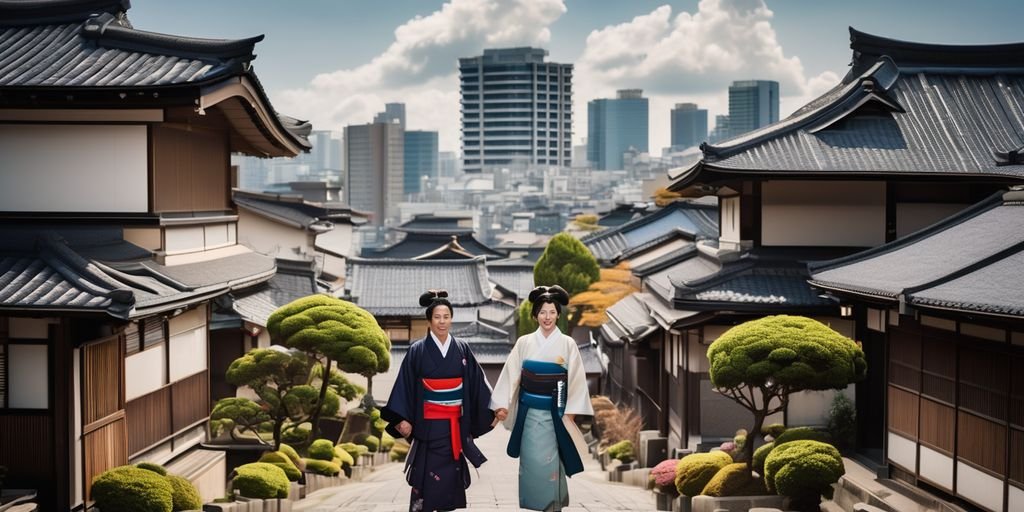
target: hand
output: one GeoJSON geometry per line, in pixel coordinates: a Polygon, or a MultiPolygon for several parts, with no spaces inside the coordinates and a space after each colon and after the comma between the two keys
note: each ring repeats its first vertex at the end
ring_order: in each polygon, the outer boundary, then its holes
{"type": "Polygon", "coordinates": [[[407,421],[403,421],[398,424],[396,428],[400,434],[404,437],[409,437],[411,433],[412,429],[412,425],[407,421]]]}
{"type": "Polygon", "coordinates": [[[508,415],[508,410],[505,408],[500,408],[496,410],[494,410],[496,419],[500,422],[502,422],[506,420],[508,415]]]}

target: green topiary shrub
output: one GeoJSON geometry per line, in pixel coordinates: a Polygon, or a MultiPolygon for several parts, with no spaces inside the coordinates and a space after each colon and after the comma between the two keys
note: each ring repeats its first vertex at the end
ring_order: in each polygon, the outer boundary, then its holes
{"type": "Polygon", "coordinates": [[[390,434],[385,431],[382,435],[380,445],[380,452],[389,452],[395,444],[395,440],[390,434]]]}
{"type": "Polygon", "coordinates": [[[369,452],[377,452],[380,447],[380,440],[378,437],[371,435],[361,435],[356,437],[359,439],[356,444],[364,446],[368,449],[369,452]]]}
{"type": "Polygon", "coordinates": [[[282,451],[266,452],[260,457],[258,462],[272,464],[278,467],[284,471],[289,481],[295,482],[299,480],[301,476],[301,472],[295,464],[294,465],[287,454],[282,451]]]}
{"type": "Polygon", "coordinates": [[[721,468],[734,462],[727,453],[720,451],[715,452],[691,454],[679,460],[676,470],[675,484],[679,493],[685,496],[697,496],[721,468]]]}
{"type": "Polygon", "coordinates": [[[611,458],[621,461],[623,463],[631,463],[634,459],[634,451],[632,442],[628,440],[624,440],[614,444],[608,448],[608,453],[611,458]]]}
{"type": "Polygon", "coordinates": [[[349,442],[343,443],[336,445],[348,453],[352,457],[354,462],[358,461],[360,453],[359,446],[354,443],[349,442]]]}
{"type": "Polygon", "coordinates": [[[402,462],[406,460],[407,455],[410,448],[408,442],[404,440],[396,440],[396,441],[390,452],[390,460],[397,462],[402,462]]]}
{"type": "Polygon", "coordinates": [[[753,455],[752,466],[754,470],[763,475],[764,463],[766,458],[775,446],[775,442],[769,442],[756,449],[753,455]]]}
{"type": "Polygon", "coordinates": [[[152,471],[131,466],[121,466],[109,470],[99,475],[93,480],[91,490],[93,498],[100,509],[105,512],[135,512],[139,511],[156,512],[173,512],[173,488],[164,476],[152,471]]]}
{"type": "Polygon", "coordinates": [[[301,445],[307,441],[311,434],[310,428],[300,427],[294,427],[296,428],[289,429],[284,432],[281,437],[283,442],[291,444],[301,445]]]}
{"type": "Polygon", "coordinates": [[[336,446],[333,451],[336,459],[340,461],[340,465],[344,468],[350,468],[355,464],[355,460],[351,454],[340,446],[336,446]]]}
{"type": "Polygon", "coordinates": [[[279,451],[283,452],[300,471],[304,470],[304,460],[297,452],[294,448],[286,444],[282,444],[279,451]]]}
{"type": "Polygon", "coordinates": [[[168,473],[165,467],[159,464],[154,463],[150,462],[141,462],[137,464],[136,463],[135,467],[146,470],[154,472],[162,476],[167,476],[168,473]]]}
{"type": "Polygon", "coordinates": [[[855,444],[856,436],[856,411],[853,403],[844,393],[836,393],[830,407],[827,428],[829,436],[841,453],[852,449],[855,444]]]}
{"type": "Polygon", "coordinates": [[[306,459],[306,471],[321,475],[330,476],[337,476],[341,471],[341,467],[337,464],[331,461],[312,459],[306,459]]]}
{"type": "Polygon", "coordinates": [[[174,512],[198,510],[202,510],[203,502],[198,490],[192,482],[178,475],[168,475],[165,477],[172,488],[172,508],[174,512]]]}
{"type": "Polygon", "coordinates": [[[754,476],[748,469],[746,463],[740,463],[728,464],[718,471],[705,486],[701,492],[702,495],[721,497],[763,495],[768,494],[763,479],[754,476]]]}
{"type": "Polygon", "coordinates": [[[232,489],[237,490],[243,497],[263,499],[285,498],[289,495],[290,484],[284,470],[272,464],[256,462],[240,466],[235,469],[235,476],[232,480],[232,489]]]}
{"type": "Polygon", "coordinates": [[[827,434],[809,427],[797,427],[786,430],[775,439],[775,445],[778,446],[792,441],[801,440],[813,440],[827,443],[829,440],[827,434]]]}
{"type": "Polygon", "coordinates": [[[328,461],[332,460],[334,457],[334,445],[329,440],[323,439],[318,439],[311,444],[308,450],[309,458],[314,459],[328,461]]]}
{"type": "Polygon", "coordinates": [[[782,433],[786,431],[785,425],[778,423],[774,423],[769,425],[762,427],[761,432],[763,436],[770,436],[774,439],[778,438],[782,433]]]}
{"type": "Polygon", "coordinates": [[[830,499],[833,491],[832,486],[845,472],[841,456],[836,448],[826,443],[810,440],[796,440],[775,447],[767,457],[765,463],[765,482],[768,490],[790,498],[792,508],[802,511],[817,509],[823,495],[830,499]]]}

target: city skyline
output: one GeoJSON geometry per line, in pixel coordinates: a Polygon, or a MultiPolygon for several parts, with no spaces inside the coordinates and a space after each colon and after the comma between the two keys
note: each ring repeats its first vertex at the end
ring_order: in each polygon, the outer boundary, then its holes
{"type": "Polygon", "coordinates": [[[653,153],[670,144],[670,110],[675,103],[692,102],[708,109],[710,118],[727,112],[727,86],[734,80],[756,79],[780,81],[780,118],[831,87],[846,72],[849,52],[847,26],[888,37],[925,42],[959,44],[1019,41],[1011,21],[1024,12],[1023,5],[1002,1],[971,4],[969,12],[953,1],[883,3],[870,1],[849,5],[723,0],[666,2],[584,3],[575,0],[520,3],[500,1],[393,2],[386,13],[370,2],[306,2],[302,10],[286,4],[225,1],[201,7],[241,21],[227,26],[217,21],[225,18],[214,14],[201,21],[190,15],[192,0],[173,3],[141,3],[132,9],[131,19],[140,29],[168,33],[188,32],[209,37],[243,37],[265,32],[269,37],[257,45],[255,66],[268,90],[283,110],[311,119],[316,129],[340,132],[344,125],[365,123],[388,102],[407,102],[411,129],[438,130],[441,151],[459,150],[457,58],[480,54],[483,49],[532,45],[549,50],[551,60],[576,64],[573,144],[579,144],[587,131],[584,109],[590,99],[613,96],[615,89],[643,88],[651,99],[650,148],[653,153]]]}

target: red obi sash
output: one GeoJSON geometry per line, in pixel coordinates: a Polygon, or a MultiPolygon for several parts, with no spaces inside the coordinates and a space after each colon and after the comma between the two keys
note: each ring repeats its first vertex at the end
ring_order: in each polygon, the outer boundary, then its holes
{"type": "Polygon", "coordinates": [[[448,419],[450,423],[451,441],[454,460],[458,460],[462,451],[460,425],[460,420],[462,413],[461,401],[462,397],[462,378],[448,378],[446,379],[421,379],[425,390],[424,413],[424,419],[435,420],[441,420],[448,419]]]}

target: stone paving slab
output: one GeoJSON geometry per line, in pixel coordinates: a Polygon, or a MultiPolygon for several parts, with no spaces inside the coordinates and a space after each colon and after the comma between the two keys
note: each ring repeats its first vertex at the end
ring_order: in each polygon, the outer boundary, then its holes
{"type": "MultiPolygon", "coordinates": [[[[396,512],[408,510],[409,488],[405,481],[401,464],[390,464],[379,467],[360,482],[316,492],[295,505],[292,510],[304,512],[336,512],[347,511],[370,512],[396,512]]],[[[510,433],[500,427],[477,441],[478,445],[489,460],[478,470],[473,470],[473,483],[467,491],[467,510],[520,510],[518,506],[518,460],[507,456],[505,450],[510,433]]],[[[649,491],[633,486],[607,481],[606,473],[600,470],[599,463],[588,456],[584,459],[585,471],[569,479],[570,506],[562,510],[569,512],[656,511],[654,494],[649,491]]]]}

